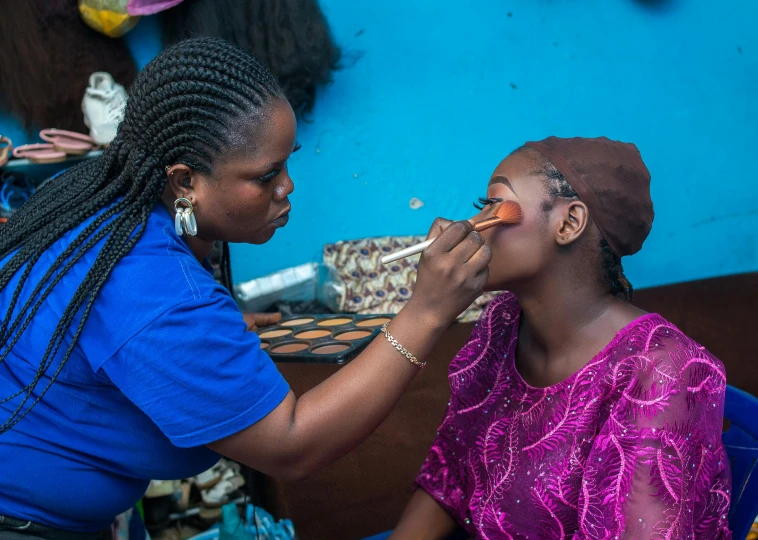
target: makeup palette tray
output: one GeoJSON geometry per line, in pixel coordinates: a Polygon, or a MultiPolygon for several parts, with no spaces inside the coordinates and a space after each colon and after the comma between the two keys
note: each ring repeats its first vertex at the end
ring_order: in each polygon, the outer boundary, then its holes
{"type": "Polygon", "coordinates": [[[261,346],[275,362],[291,362],[344,364],[356,357],[381,331],[381,326],[393,319],[394,315],[323,314],[325,315],[298,315],[283,320],[276,325],[259,329],[258,334],[261,340],[261,346]]]}

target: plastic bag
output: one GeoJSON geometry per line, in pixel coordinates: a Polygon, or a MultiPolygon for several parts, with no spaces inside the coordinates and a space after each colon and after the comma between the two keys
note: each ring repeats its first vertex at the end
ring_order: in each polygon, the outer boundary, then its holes
{"type": "Polygon", "coordinates": [[[223,520],[219,528],[219,540],[254,540],[254,537],[250,534],[240,518],[236,504],[232,503],[225,505],[222,509],[223,520]]]}
{"type": "Polygon", "coordinates": [[[246,512],[247,528],[250,533],[262,540],[296,540],[297,538],[292,520],[286,519],[282,519],[277,522],[268,512],[261,508],[248,504],[246,508],[246,512]]]}
{"type": "Polygon", "coordinates": [[[101,33],[112,38],[117,38],[122,36],[131,30],[139,21],[140,17],[130,15],[127,10],[128,0],[79,0],[78,4],[81,17],[88,26],[101,33]]]}
{"type": "MultiPolygon", "coordinates": [[[[244,523],[240,517],[236,504],[231,503],[222,507],[222,522],[218,527],[217,540],[293,540],[297,538],[292,521],[283,519],[277,522],[270,514],[261,508],[248,504],[246,508],[246,519],[244,523]]],[[[216,537],[209,531],[194,538],[198,540],[209,540],[216,537]]]]}

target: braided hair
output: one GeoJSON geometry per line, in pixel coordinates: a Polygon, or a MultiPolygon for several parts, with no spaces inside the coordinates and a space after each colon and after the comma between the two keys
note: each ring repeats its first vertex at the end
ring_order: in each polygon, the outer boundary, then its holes
{"type": "MultiPolygon", "coordinates": [[[[102,241],[102,247],[57,324],[33,380],[14,394],[0,399],[0,405],[24,394],[20,404],[0,426],[0,434],[12,428],[42,399],[70,357],[98,294],[116,264],[129,253],[142,236],[152,210],[160,201],[167,184],[166,165],[181,163],[210,176],[214,162],[228,143],[233,119],[254,113],[283,94],[274,76],[250,54],[223,40],[212,38],[200,38],[183,41],[167,49],[148,65],[131,88],[125,115],[115,139],[100,157],[74,166],[37,191],[4,226],[0,240],[0,260],[7,259],[0,269],[0,290],[5,289],[16,275],[20,275],[6,312],[0,321],[0,362],[4,361],[54,288],[80,259],[102,241]],[[66,233],[95,217],[49,267],[24,304],[18,310],[19,299],[34,266],[48,249],[66,233]],[[65,351],[46,386],[28,406],[32,393],[65,344],[65,351]],[[77,315],[81,315],[70,342],[65,337],[77,315]]],[[[232,287],[228,246],[223,247],[222,276],[228,289],[232,287]]]]}
{"type": "MultiPolygon", "coordinates": [[[[611,248],[607,241],[601,234],[600,247],[600,253],[602,265],[602,280],[609,285],[611,293],[615,296],[621,294],[627,302],[631,302],[633,298],[633,289],[632,285],[624,274],[621,259],[611,248]]],[[[578,194],[556,167],[542,156],[542,171],[547,179],[547,187],[548,193],[551,197],[572,200],[579,200],[578,194]]]]}

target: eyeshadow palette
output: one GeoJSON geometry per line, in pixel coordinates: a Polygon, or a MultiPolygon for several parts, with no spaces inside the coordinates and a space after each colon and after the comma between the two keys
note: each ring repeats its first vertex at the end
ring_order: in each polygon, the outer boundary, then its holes
{"type": "Polygon", "coordinates": [[[297,362],[343,364],[357,356],[381,331],[381,326],[392,319],[393,315],[358,315],[350,314],[340,315],[330,314],[328,315],[299,315],[282,320],[278,325],[258,329],[258,334],[261,340],[261,348],[265,350],[275,362],[297,362]]]}

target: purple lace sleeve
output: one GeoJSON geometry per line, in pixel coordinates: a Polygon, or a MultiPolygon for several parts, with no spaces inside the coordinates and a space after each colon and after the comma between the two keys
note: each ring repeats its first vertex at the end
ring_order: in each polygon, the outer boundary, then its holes
{"type": "MultiPolygon", "coordinates": [[[[468,462],[465,458],[468,452],[477,450],[464,447],[460,424],[455,420],[460,407],[466,407],[461,402],[466,400],[465,390],[454,384],[451,388],[450,401],[426,459],[415,481],[416,487],[424,490],[455,520],[474,534],[475,530],[472,526],[465,485],[466,471],[462,470],[463,464],[468,462]]],[[[468,342],[451,363],[448,373],[453,374],[472,369],[476,365],[477,369],[484,369],[489,360],[488,355],[481,354],[488,333],[482,330],[491,326],[494,317],[501,317],[505,307],[514,301],[512,295],[506,294],[499,297],[488,305],[483,312],[468,342]]]]}
{"type": "Polygon", "coordinates": [[[644,540],[697,538],[730,539],[726,515],[730,498],[730,478],[727,458],[720,443],[726,382],[723,367],[704,349],[673,329],[664,331],[666,336],[643,354],[627,358],[618,368],[630,370],[629,386],[612,389],[621,395],[595,439],[583,475],[578,512],[578,529],[574,540],[609,538],[644,540]]]}

